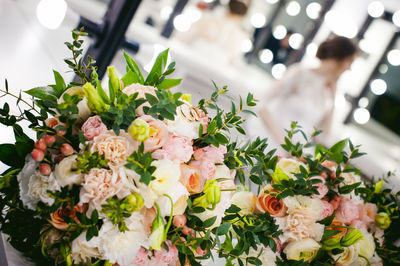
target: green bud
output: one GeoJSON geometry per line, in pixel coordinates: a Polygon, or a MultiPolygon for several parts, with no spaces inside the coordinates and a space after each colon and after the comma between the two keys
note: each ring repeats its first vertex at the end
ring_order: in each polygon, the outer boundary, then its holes
{"type": "Polygon", "coordinates": [[[138,141],[145,141],[150,135],[150,129],[151,129],[148,123],[143,120],[139,118],[136,118],[131,124],[128,129],[128,131],[132,138],[138,141]]]}
{"type": "Polygon", "coordinates": [[[381,180],[375,184],[374,192],[377,193],[381,192],[383,185],[383,180],[381,180]]]}
{"type": "Polygon", "coordinates": [[[183,94],[181,97],[181,99],[189,103],[190,104],[192,104],[192,101],[191,94],[183,94]]]}
{"type": "Polygon", "coordinates": [[[198,207],[208,208],[212,210],[214,209],[216,205],[220,202],[221,195],[221,191],[219,187],[218,182],[215,180],[208,180],[205,185],[203,191],[204,195],[201,196],[197,198],[193,201],[193,206],[198,207]],[[211,204],[211,208],[209,207],[211,204]]]}
{"type": "Polygon", "coordinates": [[[352,230],[352,231],[348,233],[344,236],[342,238],[340,242],[342,246],[347,247],[352,245],[363,238],[363,233],[358,230],[352,230]]]}
{"type": "Polygon", "coordinates": [[[155,203],[155,205],[157,209],[157,215],[153,221],[152,226],[152,231],[150,237],[149,236],[150,247],[155,250],[161,250],[161,246],[164,241],[165,241],[166,237],[166,231],[165,227],[164,220],[161,215],[159,207],[157,203],[155,203]]]}
{"type": "Polygon", "coordinates": [[[375,218],[375,222],[378,227],[382,229],[386,229],[390,226],[391,222],[391,220],[388,214],[384,212],[381,212],[377,214],[375,218]]]}
{"type": "Polygon", "coordinates": [[[113,102],[118,92],[122,90],[121,82],[119,78],[116,70],[114,66],[107,67],[109,79],[109,86],[110,98],[112,102],[113,102]]]}
{"type": "Polygon", "coordinates": [[[322,242],[324,250],[331,250],[337,248],[341,248],[340,242],[341,240],[340,235],[328,239],[322,242]]]}
{"type": "Polygon", "coordinates": [[[83,87],[89,109],[93,112],[97,114],[105,111],[108,110],[109,106],[103,100],[98,93],[95,87],[90,83],[86,83],[83,87]]]}
{"type": "Polygon", "coordinates": [[[141,195],[140,194],[135,192],[135,193],[132,194],[126,197],[128,204],[127,210],[132,213],[135,212],[139,211],[143,207],[144,203],[144,201],[141,195]]]}

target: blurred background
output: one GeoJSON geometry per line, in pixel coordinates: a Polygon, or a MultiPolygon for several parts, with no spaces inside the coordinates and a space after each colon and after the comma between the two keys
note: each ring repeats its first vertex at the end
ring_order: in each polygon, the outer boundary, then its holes
{"type": "MultiPolygon", "coordinates": [[[[356,144],[362,144],[362,150],[369,155],[353,162],[363,169],[363,174],[369,178],[382,176],[388,171],[395,171],[390,183],[400,188],[400,0],[351,0],[239,0],[246,8],[233,11],[228,0],[0,0],[0,77],[2,90],[6,77],[10,88],[17,94],[22,90],[53,83],[52,69],[59,71],[68,82],[74,79],[63,59],[71,56],[63,43],[71,40],[71,30],[84,25],[89,34],[85,43],[85,51],[97,59],[100,74],[104,74],[107,65],[114,64],[122,75],[126,69],[122,53],[123,49],[136,60],[144,71],[148,71],[157,54],[166,48],[170,48],[170,61],[177,61],[177,71],[172,75],[185,78],[178,89],[192,93],[195,102],[199,99],[210,95],[214,89],[212,81],[221,87],[227,84],[229,91],[221,103],[229,109],[230,101],[251,92],[260,100],[260,106],[268,106],[270,94],[279,95],[280,91],[274,84],[285,79],[285,72],[293,65],[300,65],[306,68],[318,67],[319,61],[316,57],[318,46],[325,40],[334,36],[342,36],[352,39],[359,52],[350,67],[337,79],[332,122],[329,132],[322,135],[321,140],[325,145],[331,145],[340,139],[349,137],[356,144]]],[[[250,118],[246,126],[250,136],[270,137],[262,130],[264,124],[258,119],[250,118]]],[[[1,143],[13,142],[12,130],[1,127],[1,143]]],[[[278,119],[281,112],[271,112],[278,119]]],[[[12,100],[1,98],[1,103],[12,100]]]]}

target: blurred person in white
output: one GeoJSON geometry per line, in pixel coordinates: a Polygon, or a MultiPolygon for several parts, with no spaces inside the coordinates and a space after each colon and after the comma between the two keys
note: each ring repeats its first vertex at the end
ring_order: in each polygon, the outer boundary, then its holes
{"type": "Polygon", "coordinates": [[[187,32],[179,34],[177,38],[190,46],[197,51],[202,53],[207,54],[207,58],[212,58],[224,63],[237,65],[241,64],[244,52],[241,49],[243,41],[249,38],[247,33],[242,28],[242,21],[247,13],[251,0],[230,0],[228,6],[228,10],[223,10],[222,14],[217,10],[204,12],[199,21],[195,22],[187,32]]]}
{"type": "Polygon", "coordinates": [[[311,134],[315,128],[320,129],[324,132],[320,137],[319,141],[323,141],[328,136],[331,126],[334,113],[334,108],[336,92],[336,83],[342,73],[349,69],[351,65],[358,53],[357,48],[351,40],[344,37],[334,37],[320,44],[316,56],[320,61],[318,68],[306,68],[298,64],[291,66],[287,71],[282,79],[274,83],[271,89],[271,95],[267,95],[261,102],[261,107],[258,111],[258,114],[264,124],[265,133],[272,147],[279,148],[280,144],[284,142],[284,137],[287,133],[283,130],[290,128],[291,121],[297,121],[302,127],[307,134],[311,134]]]}

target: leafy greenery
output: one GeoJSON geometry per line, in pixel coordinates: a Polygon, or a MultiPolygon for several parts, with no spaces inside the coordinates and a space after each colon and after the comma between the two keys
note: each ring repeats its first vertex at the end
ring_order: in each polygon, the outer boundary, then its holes
{"type": "Polygon", "coordinates": [[[113,196],[113,197],[107,199],[107,204],[102,205],[102,208],[100,212],[105,214],[110,220],[112,223],[118,225],[119,230],[123,232],[124,231],[128,230],[128,229],[125,223],[125,218],[126,218],[130,217],[132,212],[130,211],[131,207],[127,199],[127,198],[122,199],[120,200],[117,196],[113,196]]]}
{"type": "Polygon", "coordinates": [[[176,111],[177,107],[183,104],[183,102],[179,100],[182,95],[183,94],[179,92],[173,93],[167,90],[156,90],[156,96],[152,95],[153,94],[146,93],[146,99],[152,107],[147,106],[143,107],[144,112],[158,119],[162,120],[165,118],[170,120],[174,120],[174,116],[176,115],[176,111]]]}
{"type": "Polygon", "coordinates": [[[156,169],[156,167],[151,165],[152,161],[155,161],[152,157],[150,152],[148,152],[144,153],[144,146],[143,142],[142,142],[138,150],[138,151],[133,152],[129,158],[127,160],[128,163],[124,166],[127,168],[133,170],[139,175],[140,175],[140,182],[141,182],[147,185],[151,182],[150,181],[155,179],[156,178],[152,175],[156,169]]]}
{"type": "Polygon", "coordinates": [[[104,155],[100,155],[97,151],[93,153],[90,152],[87,147],[85,151],[77,156],[77,170],[75,170],[79,173],[87,173],[93,168],[106,168],[107,166],[108,160],[104,158],[104,155]]]}

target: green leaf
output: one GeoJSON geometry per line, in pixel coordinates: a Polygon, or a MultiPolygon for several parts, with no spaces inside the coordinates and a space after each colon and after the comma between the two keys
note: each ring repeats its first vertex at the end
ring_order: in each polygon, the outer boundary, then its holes
{"type": "Polygon", "coordinates": [[[67,88],[65,82],[63,78],[60,74],[60,73],[54,70],[53,71],[53,72],[56,84],[55,89],[57,93],[56,97],[59,98],[60,98],[63,93],[66,89],[67,88]]]}
{"type": "Polygon", "coordinates": [[[133,73],[135,73],[138,79],[138,83],[143,84],[144,84],[144,79],[142,74],[138,66],[134,60],[130,57],[129,56],[124,50],[123,53],[128,66],[133,73]]]}
{"type": "Polygon", "coordinates": [[[345,140],[342,140],[333,145],[329,150],[330,152],[334,153],[338,153],[344,150],[345,147],[348,141],[348,139],[343,139],[345,140]]]}
{"type": "Polygon", "coordinates": [[[140,80],[137,74],[131,70],[129,69],[127,73],[121,79],[124,85],[124,87],[128,86],[135,83],[140,83],[140,80]]]}
{"type": "Polygon", "coordinates": [[[327,217],[320,221],[317,222],[319,223],[327,226],[331,224],[335,217],[334,213],[333,215],[327,217]]]}
{"type": "Polygon", "coordinates": [[[361,185],[361,182],[359,182],[349,185],[344,185],[346,186],[339,187],[339,193],[344,194],[348,194],[350,193],[355,189],[361,185]]]}
{"type": "MultiPolygon", "coordinates": [[[[17,146],[13,144],[0,144],[0,161],[9,166],[15,167],[18,168],[22,168],[24,164],[24,157],[21,158],[19,155],[22,152],[17,152],[17,146]]],[[[22,148],[24,147],[20,146],[22,150],[22,148]]]]}
{"type": "Polygon", "coordinates": [[[49,86],[46,86],[42,87],[37,87],[26,91],[24,92],[34,97],[42,100],[46,100],[54,102],[57,102],[57,95],[58,95],[57,91],[53,88],[49,86]]]}
{"type": "Polygon", "coordinates": [[[218,227],[217,226],[216,232],[218,235],[222,235],[226,234],[229,230],[231,226],[231,223],[223,223],[223,224],[218,227]]]}
{"type": "Polygon", "coordinates": [[[158,55],[154,64],[145,81],[145,85],[149,85],[156,86],[158,83],[165,68],[167,62],[169,49],[166,49],[158,55]]]}
{"type": "Polygon", "coordinates": [[[157,88],[161,90],[166,90],[177,86],[181,83],[182,79],[167,79],[165,78],[162,82],[157,85],[157,88]]]}
{"type": "Polygon", "coordinates": [[[203,226],[204,228],[208,228],[212,226],[215,222],[217,218],[217,216],[213,216],[215,217],[212,217],[204,221],[203,226]]]}

